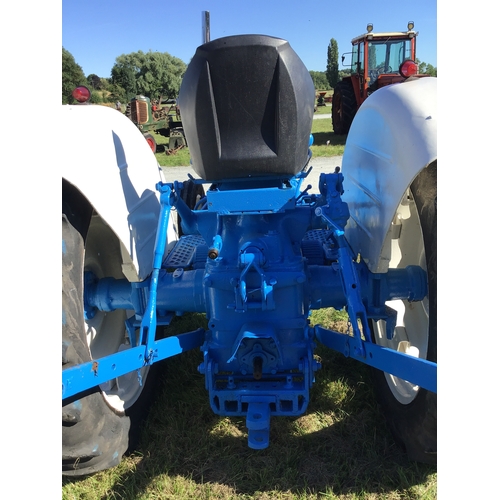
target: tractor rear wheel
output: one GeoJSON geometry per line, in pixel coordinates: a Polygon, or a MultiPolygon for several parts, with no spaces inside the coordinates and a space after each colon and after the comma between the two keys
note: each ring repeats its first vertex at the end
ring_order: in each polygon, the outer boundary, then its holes
{"type": "Polygon", "coordinates": [[[334,91],[332,105],[332,124],[335,135],[344,135],[348,133],[357,108],[353,87],[350,81],[341,81],[335,86],[334,91]]]}
{"type": "MultiPolygon", "coordinates": [[[[126,451],[131,449],[138,443],[140,424],[146,415],[151,401],[156,372],[155,366],[141,370],[142,384],[136,371],[63,401],[62,414],[62,474],[69,476],[81,476],[91,474],[117,465],[126,451]]],[[[63,213],[62,218],[62,318],[62,364],[64,369],[131,347],[125,329],[126,314],[123,310],[107,313],[97,312],[92,319],[85,319],[83,302],[84,292],[84,269],[92,271],[98,277],[105,275],[112,276],[117,273],[112,268],[120,265],[121,260],[116,259],[116,251],[109,242],[109,237],[103,237],[108,227],[104,224],[96,223],[97,229],[92,226],[88,230],[85,243],[82,236],[63,213]]]]}
{"type": "Polygon", "coordinates": [[[153,153],[156,153],[157,145],[155,139],[152,134],[146,133],[144,136],[153,153]]]}
{"type": "MultiPolygon", "coordinates": [[[[402,223],[399,238],[393,240],[391,259],[389,266],[401,268],[416,264],[427,270],[428,282],[428,296],[421,302],[392,301],[387,304],[397,311],[397,326],[392,340],[387,339],[384,321],[372,322],[373,339],[377,344],[423,358],[437,363],[437,246],[436,242],[437,214],[437,161],[419,173],[396,211],[397,223],[402,223]]],[[[378,370],[373,370],[377,397],[396,441],[405,449],[410,459],[420,462],[436,464],[437,456],[437,395],[392,375],[378,370]]]]}

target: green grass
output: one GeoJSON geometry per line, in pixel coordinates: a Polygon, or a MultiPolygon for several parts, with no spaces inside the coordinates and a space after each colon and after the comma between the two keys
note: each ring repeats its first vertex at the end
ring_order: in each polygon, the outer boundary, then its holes
{"type": "MultiPolygon", "coordinates": [[[[313,120],[312,129],[311,133],[313,134],[314,142],[311,148],[313,154],[313,158],[318,157],[342,156],[344,153],[346,135],[334,135],[331,118],[321,119],[313,120]]],[[[331,107],[327,106],[329,110],[331,116],[331,107]]]]}
{"type": "Polygon", "coordinates": [[[169,138],[168,137],[164,137],[159,134],[154,134],[154,137],[157,143],[157,151],[155,155],[160,166],[190,166],[190,157],[189,148],[185,147],[171,154],[167,154],[169,138]]]}
{"type": "MultiPolygon", "coordinates": [[[[222,499],[256,499],[310,500],[315,499],[368,500],[436,499],[437,495],[437,468],[409,462],[396,446],[385,425],[374,398],[368,367],[325,348],[318,348],[317,352],[322,364],[311,392],[311,399],[306,413],[298,418],[272,417],[269,449],[256,451],[248,448],[245,419],[241,417],[228,418],[215,415],[210,409],[203,377],[195,369],[202,359],[199,351],[195,350],[161,362],[161,389],[144,428],[139,449],[124,459],[119,466],[81,480],[63,479],[62,499],[222,499]]],[[[346,314],[331,309],[313,312],[312,322],[341,330],[346,328],[346,314]]],[[[203,314],[191,314],[178,319],[167,329],[174,333],[207,325],[203,314]]]]}
{"type": "MultiPolygon", "coordinates": [[[[312,133],[314,137],[314,143],[311,149],[314,157],[322,157],[343,156],[346,136],[338,136],[334,135],[330,117],[322,119],[313,120],[312,133]]],[[[165,151],[168,147],[168,138],[155,133],[154,137],[157,142],[157,152],[155,155],[160,166],[190,166],[190,159],[189,148],[184,148],[173,154],[167,155],[165,151]]],[[[318,107],[316,114],[326,114],[331,115],[331,106],[326,106],[318,107]]]]}

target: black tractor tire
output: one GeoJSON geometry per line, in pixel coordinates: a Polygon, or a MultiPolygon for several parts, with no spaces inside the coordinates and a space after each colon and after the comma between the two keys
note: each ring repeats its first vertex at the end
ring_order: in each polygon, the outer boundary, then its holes
{"type": "MultiPolygon", "coordinates": [[[[156,375],[155,364],[149,371],[141,393],[133,405],[121,412],[109,406],[98,387],[62,401],[62,475],[67,476],[85,476],[117,465],[128,450],[132,450],[138,443],[140,426],[146,415],[152,400],[156,375]]],[[[83,274],[85,254],[85,246],[82,236],[63,213],[62,221],[62,370],[92,360],[86,337],[83,303],[83,274]]]]}
{"type": "Polygon", "coordinates": [[[345,135],[348,133],[357,109],[356,99],[351,81],[342,81],[335,85],[332,103],[332,122],[333,130],[335,135],[345,135]]]}
{"type": "MultiPolygon", "coordinates": [[[[405,450],[410,460],[435,465],[437,461],[437,394],[421,388],[415,388],[417,392],[407,399],[402,399],[397,390],[398,384],[405,382],[393,378],[381,371],[373,369],[373,374],[377,398],[396,442],[405,450]]],[[[419,219],[425,252],[425,261],[428,278],[428,332],[423,332],[426,345],[425,352],[421,356],[430,361],[437,362],[437,163],[435,162],[420,173],[411,185],[410,190],[416,209],[416,214],[419,219]]],[[[372,333],[377,325],[372,322],[372,333]]],[[[377,338],[374,334],[374,341],[380,343],[377,338]]],[[[411,334],[407,337],[411,340],[411,334]]]]}
{"type": "MultiPolygon", "coordinates": [[[[181,198],[191,210],[194,210],[197,204],[201,199],[205,197],[205,193],[203,185],[194,183],[190,178],[188,181],[184,181],[181,193],[181,198]]],[[[182,223],[180,215],[178,213],[177,217],[178,233],[179,237],[183,235],[184,233],[182,229],[182,223]]]]}
{"type": "Polygon", "coordinates": [[[145,133],[144,136],[153,153],[156,153],[157,149],[157,144],[155,139],[153,135],[148,133],[145,133]]]}

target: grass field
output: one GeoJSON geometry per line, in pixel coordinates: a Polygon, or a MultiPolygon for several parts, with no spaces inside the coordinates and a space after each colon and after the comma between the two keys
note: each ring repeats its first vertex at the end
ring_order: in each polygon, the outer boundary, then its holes
{"type": "MultiPolygon", "coordinates": [[[[328,114],[328,118],[313,120],[312,131],[314,138],[314,143],[311,149],[314,157],[319,157],[342,156],[344,151],[346,136],[336,136],[333,132],[331,118],[331,105],[327,106],[319,106],[315,115],[321,115],[328,114]]],[[[190,162],[189,148],[184,148],[171,155],[166,154],[165,150],[168,143],[168,138],[155,133],[155,139],[157,142],[157,150],[156,157],[160,166],[188,166],[190,162]]]]}
{"type": "MultiPolygon", "coordinates": [[[[272,418],[271,424],[270,447],[264,450],[249,450],[244,417],[227,418],[214,415],[210,408],[203,378],[195,369],[202,359],[200,351],[192,351],[161,362],[161,387],[144,429],[139,449],[125,458],[118,467],[81,480],[63,480],[62,499],[209,499],[302,500],[323,499],[362,500],[437,499],[437,472],[435,467],[409,462],[404,454],[395,444],[386,427],[373,396],[369,368],[328,349],[317,349],[322,364],[311,392],[311,399],[307,412],[298,418],[272,418]]],[[[346,314],[329,308],[313,313],[312,323],[321,323],[327,327],[346,331],[346,314]]],[[[204,315],[192,314],[178,319],[167,329],[174,333],[206,325],[204,315]]]]}
{"type": "Polygon", "coordinates": [[[314,138],[314,142],[311,148],[314,157],[319,157],[342,156],[344,152],[346,137],[345,135],[335,135],[333,131],[331,117],[331,106],[323,106],[318,108],[316,115],[321,114],[326,114],[329,118],[325,118],[313,120],[312,128],[311,132],[314,138]]]}

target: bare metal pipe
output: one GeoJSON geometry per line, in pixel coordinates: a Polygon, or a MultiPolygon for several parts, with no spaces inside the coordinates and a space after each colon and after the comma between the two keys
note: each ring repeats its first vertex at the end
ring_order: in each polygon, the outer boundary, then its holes
{"type": "Polygon", "coordinates": [[[210,41],[210,12],[208,11],[202,11],[202,43],[206,43],[210,41]]]}

